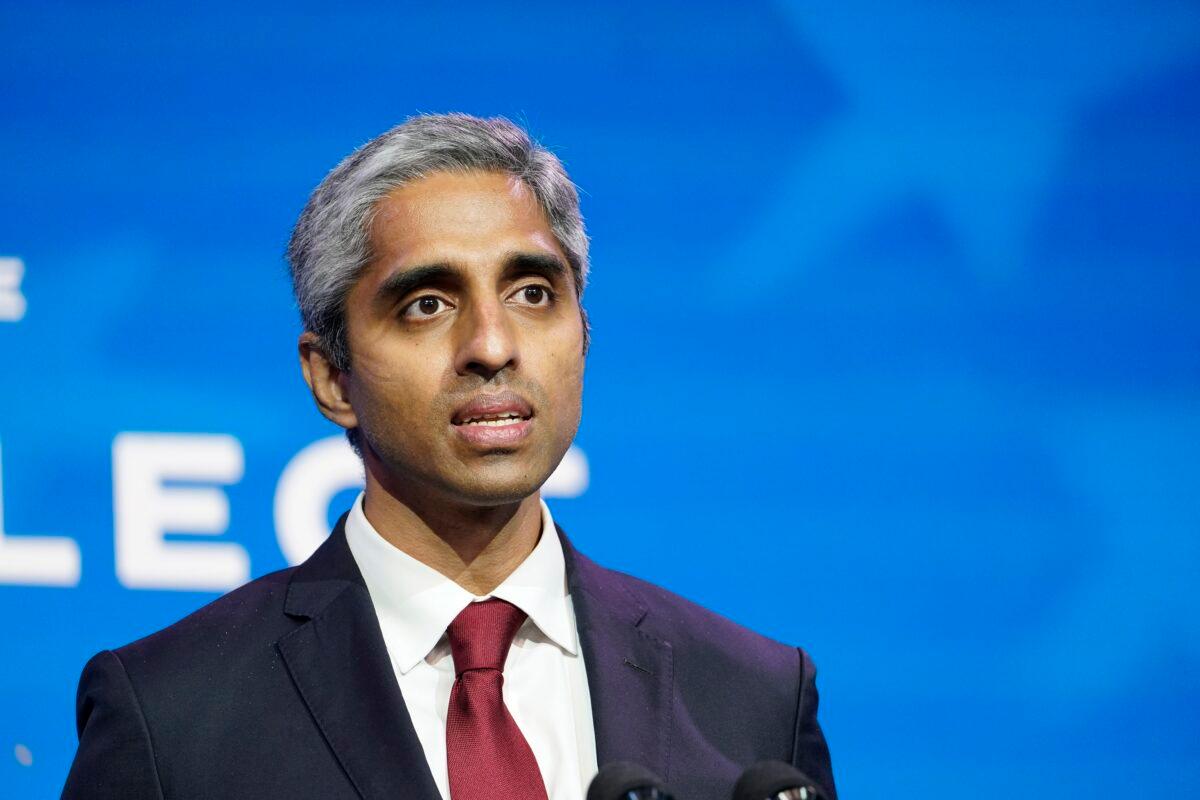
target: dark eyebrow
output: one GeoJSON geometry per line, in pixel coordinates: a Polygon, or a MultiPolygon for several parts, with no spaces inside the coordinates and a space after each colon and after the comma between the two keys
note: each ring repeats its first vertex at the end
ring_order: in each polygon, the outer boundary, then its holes
{"type": "Polygon", "coordinates": [[[380,285],[375,295],[376,303],[387,304],[402,299],[417,289],[425,286],[449,283],[461,279],[461,271],[449,263],[434,263],[396,272],[387,277],[380,285]]]}
{"type": "Polygon", "coordinates": [[[550,279],[563,279],[567,273],[568,267],[561,259],[548,253],[528,252],[516,252],[508,254],[505,258],[506,267],[505,272],[511,275],[534,273],[550,279]]]}

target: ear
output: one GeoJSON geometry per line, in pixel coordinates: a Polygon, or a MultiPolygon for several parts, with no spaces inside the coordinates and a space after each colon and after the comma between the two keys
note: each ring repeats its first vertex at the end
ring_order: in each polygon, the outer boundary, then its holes
{"type": "Polygon", "coordinates": [[[298,346],[301,368],[305,380],[321,413],[335,424],[347,429],[357,427],[357,418],[348,398],[348,374],[337,368],[329,358],[317,336],[311,332],[306,331],[299,336],[298,346]]]}

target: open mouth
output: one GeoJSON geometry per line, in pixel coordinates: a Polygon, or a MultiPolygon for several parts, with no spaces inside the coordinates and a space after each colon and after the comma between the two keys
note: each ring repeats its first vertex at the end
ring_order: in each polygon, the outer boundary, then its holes
{"type": "Polygon", "coordinates": [[[497,392],[478,395],[459,408],[453,413],[450,421],[456,430],[469,441],[482,444],[495,444],[515,442],[527,435],[531,420],[534,416],[534,410],[527,400],[515,391],[508,389],[497,392]]]}
{"type": "Polygon", "coordinates": [[[517,423],[532,418],[532,414],[524,415],[514,412],[508,412],[501,414],[491,414],[468,417],[453,424],[461,426],[477,426],[500,427],[517,423]]]}
{"type": "Polygon", "coordinates": [[[534,413],[531,405],[514,392],[503,392],[496,395],[479,396],[456,412],[451,419],[453,429],[459,438],[470,446],[486,452],[510,452],[531,435],[534,413]]]}

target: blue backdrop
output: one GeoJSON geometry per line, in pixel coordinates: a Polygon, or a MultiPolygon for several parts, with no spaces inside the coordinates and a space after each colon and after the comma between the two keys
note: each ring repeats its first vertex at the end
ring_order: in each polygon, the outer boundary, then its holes
{"type": "Polygon", "coordinates": [[[215,1],[199,5],[11,3],[0,6],[0,458],[0,614],[0,796],[56,797],[74,751],[74,684],[88,655],[154,631],[220,594],[220,587],[285,566],[353,496],[353,475],[304,389],[293,353],[298,324],[280,253],[309,190],[349,150],[418,110],[512,116],[560,154],[580,187],[594,248],[588,303],[594,325],[582,431],[550,505],[583,550],[604,563],[650,577],[768,635],[809,648],[821,669],[822,714],[845,798],[1086,797],[1115,786],[1113,796],[1186,797],[1200,790],[1200,91],[1200,14],[1193,3],[900,2],[652,3],[585,11],[570,4],[270,5],[215,1]]]}

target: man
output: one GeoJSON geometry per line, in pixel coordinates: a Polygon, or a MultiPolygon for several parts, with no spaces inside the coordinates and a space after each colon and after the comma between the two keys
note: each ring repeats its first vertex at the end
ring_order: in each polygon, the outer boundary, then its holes
{"type": "Polygon", "coordinates": [[[540,499],[539,490],[566,452],[578,427],[589,326],[580,301],[587,273],[587,243],[575,190],[557,159],[506,120],[444,115],[416,117],[365,145],[341,163],[315,190],[295,228],[288,255],[305,328],[298,342],[302,371],[321,414],[346,429],[365,466],[366,488],[323,545],[304,564],[255,580],[155,635],[90,660],[77,694],[80,744],[63,796],[124,798],[315,797],[530,800],[580,798],[600,765],[617,760],[636,761],[665,778],[681,800],[725,799],[743,768],[762,759],[789,760],[835,796],[828,752],[818,723],[814,668],[804,652],[768,640],[652,585],[599,567],[575,550],[540,499]]]}

